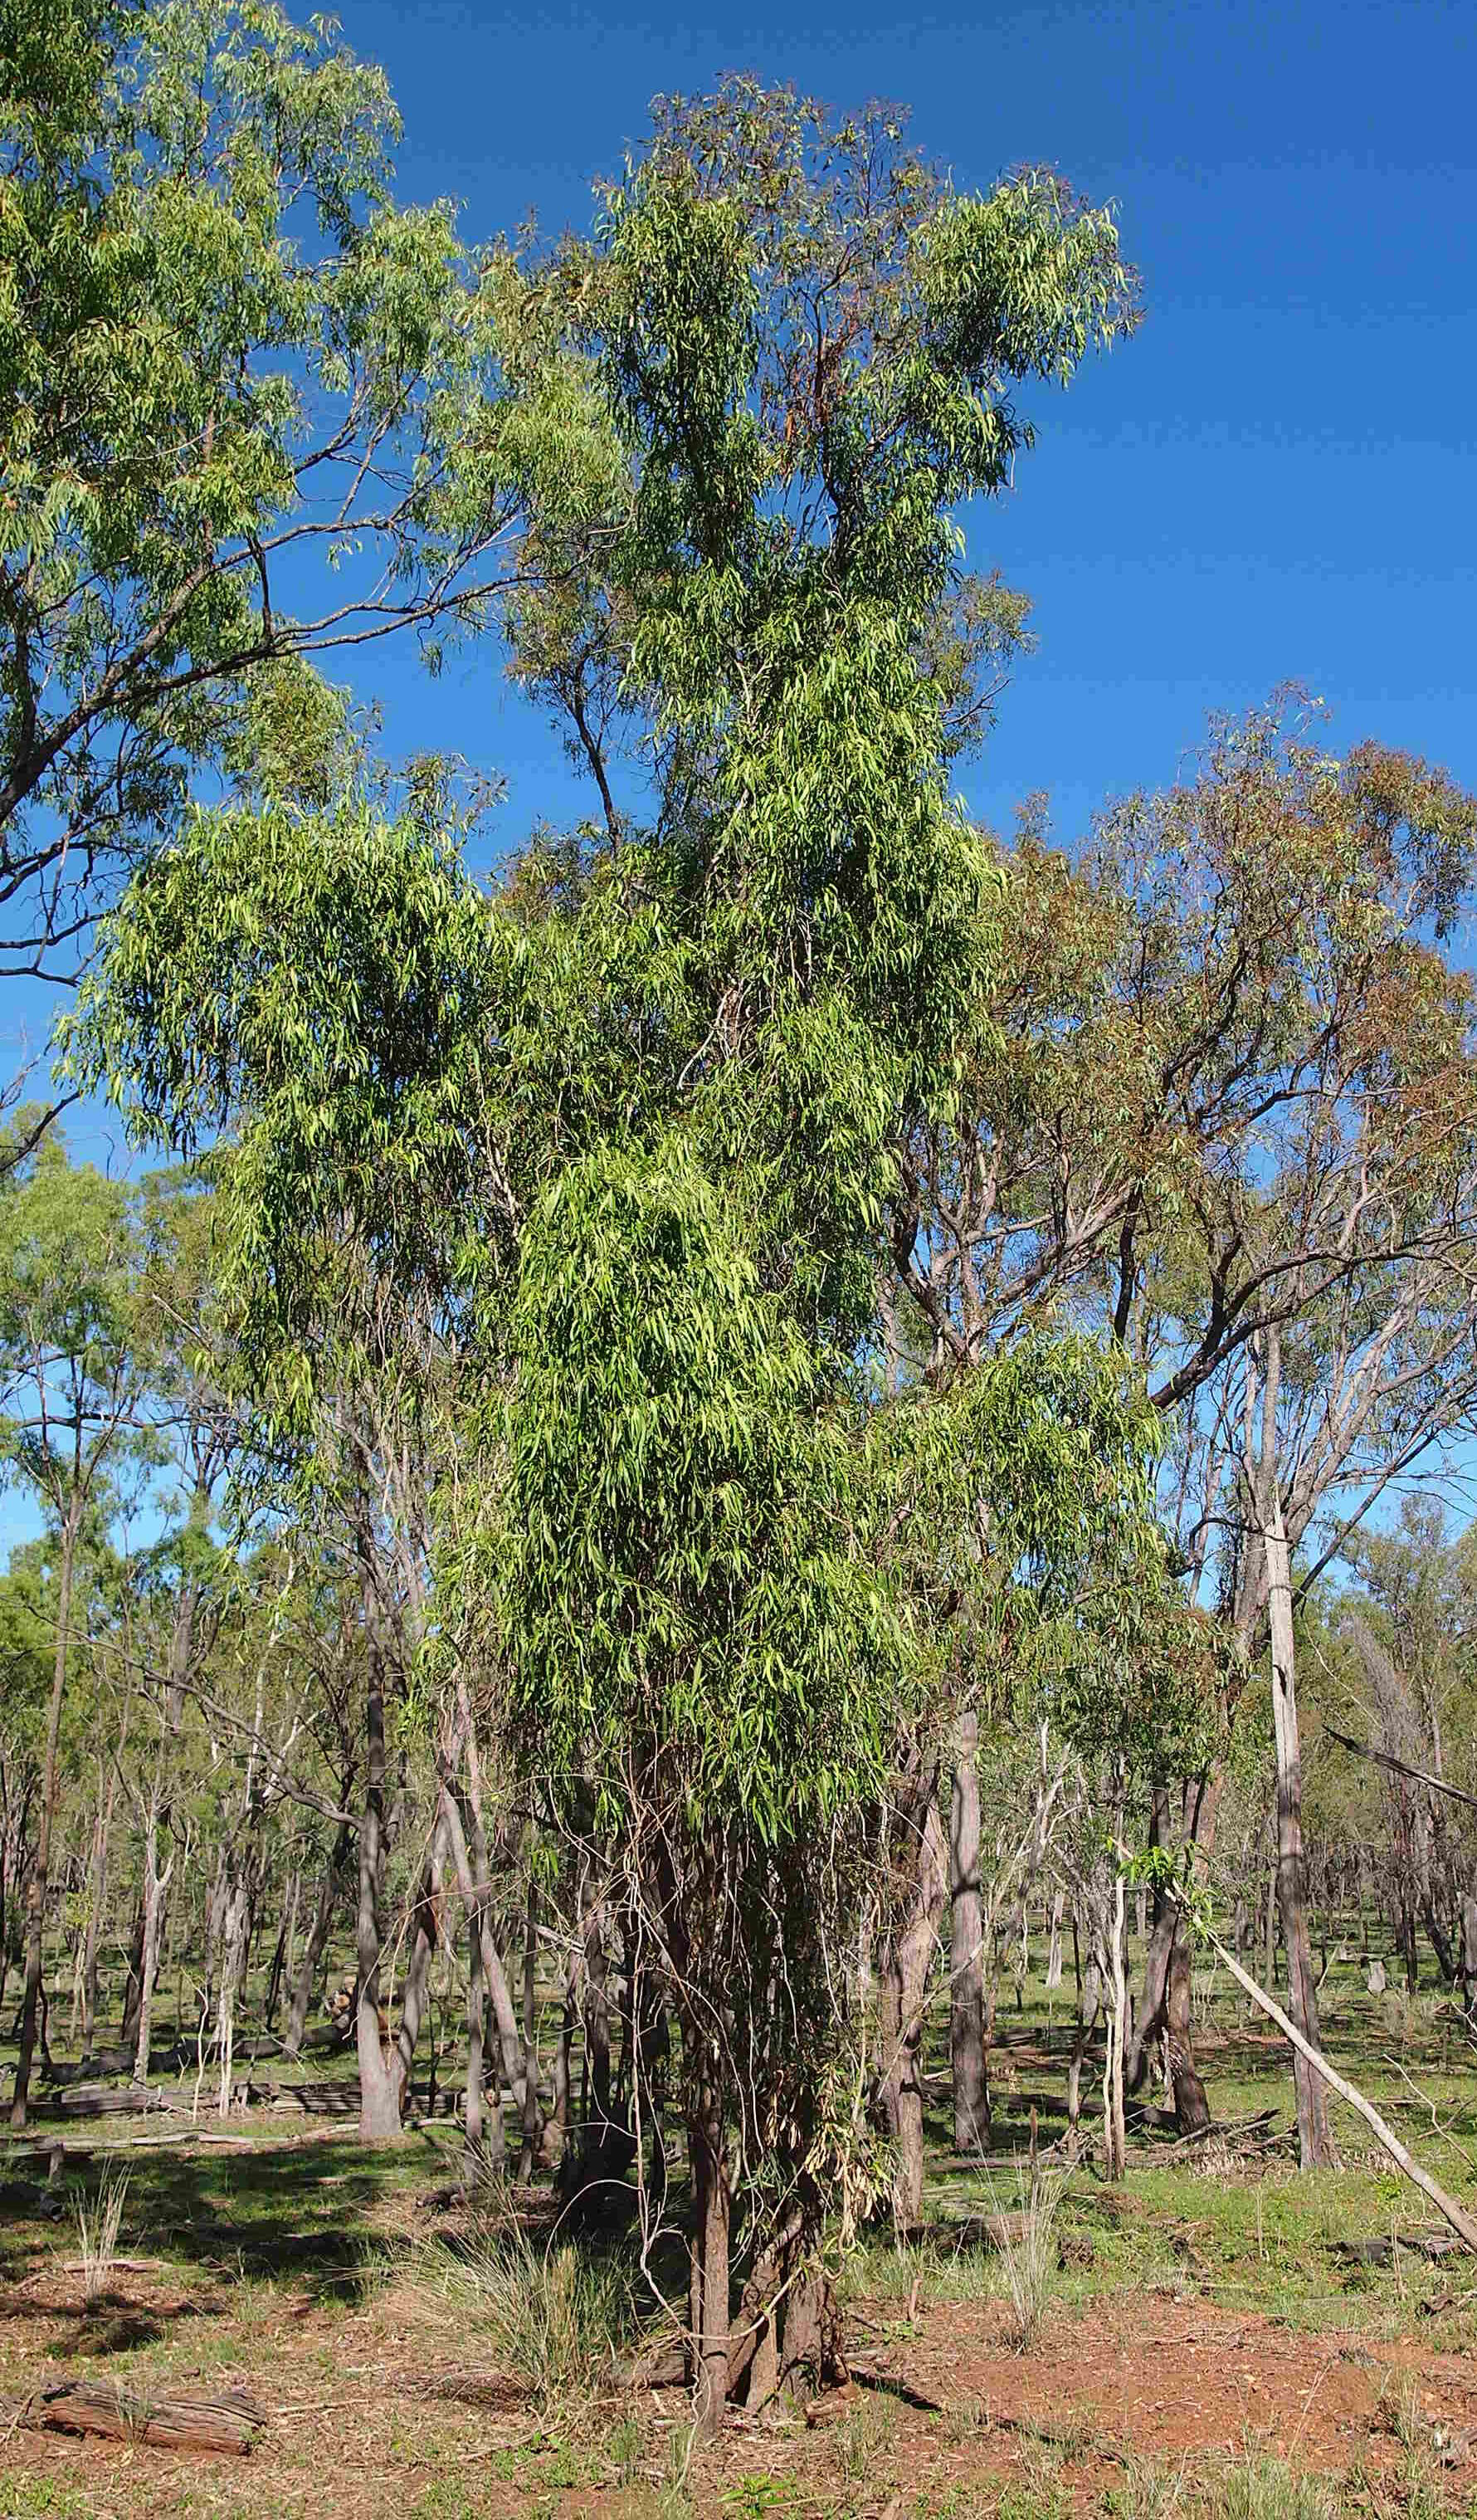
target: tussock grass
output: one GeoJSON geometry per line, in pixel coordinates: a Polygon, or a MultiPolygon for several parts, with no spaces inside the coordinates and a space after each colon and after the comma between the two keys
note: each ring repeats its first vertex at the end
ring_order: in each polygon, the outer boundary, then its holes
{"type": "Polygon", "coordinates": [[[83,2274],[84,2300],[91,2306],[109,2290],[117,2254],[123,2209],[129,2185],[128,2171],[106,2170],[93,2200],[78,2199],[74,2217],[83,2274]]]}
{"type": "Polygon", "coordinates": [[[993,2210],[1003,2217],[998,2244],[999,2263],[1008,2309],[1007,2334],[1013,2351],[1028,2352],[1038,2340],[1055,2282],[1058,2259],[1055,2223],[1070,2173],[1063,2170],[1016,2165],[1017,2205],[1013,2208],[1000,2202],[991,2188],[993,2210]]]}
{"type": "Polygon", "coordinates": [[[524,2384],[537,2407],[589,2396],[636,2331],[635,2306],[631,2282],[624,2269],[570,2242],[539,2242],[510,2215],[478,2218],[462,2246],[450,2252],[431,2244],[418,2255],[416,2272],[482,2330],[502,2369],[524,2384]]]}

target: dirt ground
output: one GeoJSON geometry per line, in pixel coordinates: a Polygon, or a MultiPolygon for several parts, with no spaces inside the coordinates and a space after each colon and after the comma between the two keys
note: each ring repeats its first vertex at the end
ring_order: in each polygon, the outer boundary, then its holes
{"type": "Polygon", "coordinates": [[[1099,2296],[1052,2315],[1031,2352],[1004,2351],[999,2303],[938,2303],[900,2319],[897,2302],[854,2304],[847,2325],[853,2379],[797,2413],[731,2423],[721,2444],[687,2464],[681,2391],[631,2400],[616,2392],[539,2423],[517,2386],[464,2351],[418,2288],[391,2279],[360,2307],[338,2310],[309,2297],[263,2299],[254,2321],[230,2295],[120,2270],[108,2301],[85,2313],[78,2281],[47,2269],[9,2286],[0,2315],[8,2401],[80,2371],[102,2376],[112,2358],[189,2325],[201,2350],[169,2357],[170,2395],[245,2390],[267,2411],[267,2431],[249,2460],[13,2430],[0,2448],[0,2513],[120,2520],[132,2512],[338,2515],[344,2520],[435,2520],[591,2511],[757,2514],[779,2508],[905,2520],[1007,2507],[1017,2513],[1124,2508],[1123,2485],[1147,2468],[1195,2474],[1207,2463],[1266,2452],[1389,2510],[1409,2506],[1400,2483],[1415,2445],[1454,2508],[1477,2493],[1477,2353],[1426,2353],[1417,2337],[1376,2342],[1352,2330],[1312,2331],[1144,2288],[1099,2296]]]}

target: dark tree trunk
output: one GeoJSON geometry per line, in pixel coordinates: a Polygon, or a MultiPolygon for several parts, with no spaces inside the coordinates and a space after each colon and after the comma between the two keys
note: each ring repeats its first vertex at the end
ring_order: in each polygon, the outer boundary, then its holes
{"type": "MultiPolygon", "coordinates": [[[[311,1926],[296,1975],[284,2043],[284,2054],[291,2059],[299,2055],[330,1935],[335,1912],[354,1834],[347,1818],[340,1822],[323,1872],[311,1926]]],[[[345,1804],[352,1789],[352,1775],[345,1776],[340,1790],[340,1802],[345,1804]]]]}

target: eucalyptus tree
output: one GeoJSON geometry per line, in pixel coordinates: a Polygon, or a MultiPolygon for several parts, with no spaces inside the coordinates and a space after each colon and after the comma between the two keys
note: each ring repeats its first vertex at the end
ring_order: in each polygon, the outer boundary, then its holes
{"type": "MultiPolygon", "coordinates": [[[[970,1072],[962,1122],[916,1138],[897,1250],[900,1282],[927,1328],[934,1376],[969,1368],[1053,1302],[1112,1329],[1143,1363],[1155,1402],[1177,1421],[1164,1497],[1188,1581],[1227,1616],[1243,1671],[1272,1617],[1282,1755],[1285,1929],[1304,1946],[1289,1620],[1283,1610],[1395,1479],[1465,1420],[1473,1392],[1470,1247],[1477,1209],[1477,1083],[1469,984],[1450,950],[1471,881],[1477,808],[1448,776],[1372,742],[1335,760],[1281,704],[1217,726],[1196,774],[1166,794],[1134,796],[1105,816],[1078,866],[1051,857],[1032,814],[1006,878],[1016,916],[1005,928],[991,1006],[997,1021],[970,1072]]],[[[1141,2030],[1160,2027],[1168,1983],[1190,1959],[1170,1901],[1154,1947],[1141,2030]]],[[[1196,1840],[1209,1847],[1220,1787],[1212,1771],[1193,1795],[1196,1840]]],[[[1191,2124],[1205,2112],[1189,2072],[1181,2092],[1191,2124]]],[[[1228,1664],[1228,1708],[1241,1683],[1228,1664]]]]}
{"type": "MultiPolygon", "coordinates": [[[[328,816],[201,814],[124,900],[73,1049],[79,1075],[110,1073],[137,1130],[234,1132],[221,1210],[223,1264],[246,1343],[283,1418],[309,1411],[326,1357],[324,1298],[357,1268],[385,1295],[393,1354],[429,1319],[453,1360],[454,1444],[444,1471],[480,1499],[437,1575],[442,1649],[481,1666],[512,1770],[549,1831],[597,1855],[681,2027],[677,2072],[692,2169],[691,2315],[699,2421],[826,2357],[826,2298],[813,2260],[828,2186],[856,2211],[858,2106],[827,1926],[851,1901],[900,1722],[935,1686],[947,1610],[890,1560],[897,1496],[914,1446],[949,1449],[945,1418],[867,1409],[861,1361],[894,1220],[897,1147],[954,1095],[992,946],[986,869],[946,779],[1015,616],[961,574],[954,506],[1004,486],[1032,433],[1013,397],[1130,327],[1135,295],[1110,218],[1037,172],[964,198],[904,149],[897,120],[876,112],[831,124],[812,106],[739,81],[713,99],[659,106],[650,145],[603,195],[593,238],[496,256],[484,291],[500,370],[478,438],[486,479],[519,516],[511,667],[554,706],[601,799],[593,832],[532,852],[505,896],[488,903],[425,825],[381,823],[352,796],[328,816]],[[730,2334],[730,2272],[738,2246],[750,2310],[730,2334]]],[[[979,1452],[959,1443],[950,1527],[962,1531],[979,1452]]]]}
{"type": "Polygon", "coordinates": [[[481,617],[499,575],[495,550],[505,512],[483,489],[463,426],[486,368],[478,276],[446,203],[406,207],[394,200],[395,111],[382,73],[356,61],[326,20],[300,29],[269,0],[4,0],[0,8],[0,253],[11,283],[0,296],[0,954],[5,969],[72,970],[117,877],[166,834],[201,772],[321,782],[344,736],[344,706],[304,660],[413,625],[433,640],[481,617]]]}

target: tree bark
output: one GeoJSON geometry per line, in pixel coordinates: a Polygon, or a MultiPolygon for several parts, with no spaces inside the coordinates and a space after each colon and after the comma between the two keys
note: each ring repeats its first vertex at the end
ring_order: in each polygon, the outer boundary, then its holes
{"type": "MultiPolygon", "coordinates": [[[[1294,1644],[1290,1561],[1274,1465],[1268,1464],[1264,1482],[1264,1543],[1267,1554],[1272,1681],[1277,1774],[1278,1899],[1288,1962],[1289,2012],[1305,2043],[1315,2050],[1320,2046],[1316,1986],[1307,1915],[1307,1871],[1302,1833],[1300,1749],[1295,1690],[1294,1644]]],[[[1323,2082],[1298,2048],[1293,2055],[1301,2167],[1327,2165],[1332,2157],[1323,2082]]]]}
{"type": "MultiPolygon", "coordinates": [[[[347,1818],[339,1822],[323,1873],[311,1927],[296,1976],[284,2042],[284,2055],[294,2059],[300,2052],[306,2031],[306,2026],[333,1922],[333,1914],[354,1833],[347,1818]]],[[[346,1805],[353,1779],[346,1775],[340,1788],[340,1803],[346,1805]]]]}
{"type": "Polygon", "coordinates": [[[730,2266],[731,2201],[727,2178],[722,2115],[710,2091],[705,2092],[689,2132],[694,2178],[694,2217],[692,2255],[692,2317],[695,2388],[694,2420],[699,2438],[710,2439],[717,2433],[727,2398],[730,2338],[730,2266]]]}
{"type": "Polygon", "coordinates": [[[167,1809],[161,1814],[152,1796],[146,1825],[145,1855],[144,1916],[138,2037],[132,2077],[137,2084],[148,2084],[153,2002],[157,1981],[163,1901],[173,1870],[173,1857],[161,1876],[157,1868],[159,1818],[168,1819],[167,1809]]]}
{"type": "Polygon", "coordinates": [[[947,1889],[946,1850],[938,1807],[938,1761],[926,1762],[901,1797],[898,1819],[903,1842],[899,1864],[902,1897],[888,1939],[881,1988],[882,2101],[895,2149],[894,2217],[900,2228],[913,2228],[920,2217],[923,2177],[923,2097],[921,2071],[925,1991],[937,1947],[947,1889]]]}
{"type": "Polygon", "coordinates": [[[380,2002],[380,1911],[384,1850],[385,1716],[383,1668],[368,1610],[365,1622],[368,1670],[366,1703],[366,1788],[360,1833],[356,1925],[357,1989],[356,2043],[360,2081],[360,2139],[369,2144],[399,2138],[401,2125],[397,2092],[381,2045],[380,2002]]]}
{"type": "Polygon", "coordinates": [[[410,2089],[414,2055],[424,2012],[431,1959],[438,1942],[438,1921],[446,1842],[445,1807],[438,1805],[417,1900],[411,1954],[402,1998],[401,2012],[392,2070],[397,2115],[403,2116],[410,2089]]]}
{"type": "Polygon", "coordinates": [[[58,1795],[58,1760],[61,1720],[66,1684],[75,1554],[82,1513],[81,1498],[73,1492],[63,1517],[58,1604],[58,1621],[36,1845],[27,1890],[25,1970],[19,2052],[10,2122],[17,2131],[25,2128],[42,1987],[43,1938],[49,1879],[50,1847],[58,1795]]]}
{"type": "Polygon", "coordinates": [[[957,1729],[949,1844],[951,1913],[951,2061],[955,2152],[973,2154],[986,2149],[991,2132],[984,2021],[983,1917],[980,1873],[980,1815],[977,1715],[971,1711],[961,1715],[957,1729]]]}

